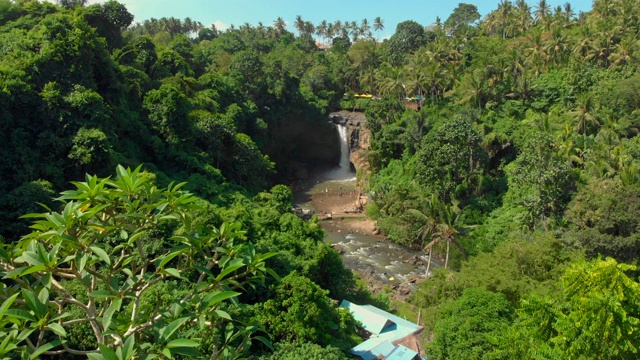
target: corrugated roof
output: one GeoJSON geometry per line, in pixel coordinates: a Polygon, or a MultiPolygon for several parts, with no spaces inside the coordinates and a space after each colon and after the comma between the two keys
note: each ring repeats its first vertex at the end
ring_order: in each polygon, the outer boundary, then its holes
{"type": "Polygon", "coordinates": [[[395,347],[391,353],[389,353],[386,357],[387,360],[411,360],[415,358],[418,353],[412,350],[401,345],[395,347]]]}
{"type": "Polygon", "coordinates": [[[349,309],[352,314],[357,321],[361,322],[364,329],[369,332],[377,335],[383,332],[386,327],[393,325],[389,318],[380,313],[373,312],[369,309],[359,305],[351,303],[345,300],[344,299],[340,306],[349,309]]]}
{"type": "Polygon", "coordinates": [[[416,342],[416,350],[420,351],[416,336],[423,328],[418,325],[370,305],[359,305],[343,300],[340,306],[348,309],[353,315],[355,319],[362,323],[364,329],[373,334],[371,338],[351,349],[351,353],[360,357],[364,360],[386,359],[393,360],[410,360],[420,353],[401,344],[407,341],[407,345],[416,342]],[[409,342],[406,338],[410,336],[416,338],[409,342]]]}
{"type": "Polygon", "coordinates": [[[361,307],[365,308],[371,312],[384,317],[390,320],[395,323],[400,327],[404,327],[416,330],[422,328],[418,325],[409,321],[380,309],[371,305],[362,305],[361,307]]]}

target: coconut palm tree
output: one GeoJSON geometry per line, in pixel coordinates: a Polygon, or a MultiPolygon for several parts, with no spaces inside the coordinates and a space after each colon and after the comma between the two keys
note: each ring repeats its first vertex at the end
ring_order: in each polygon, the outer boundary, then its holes
{"type": "Polygon", "coordinates": [[[576,101],[577,108],[575,110],[568,112],[568,115],[572,117],[577,124],[576,128],[578,132],[585,136],[588,130],[589,124],[599,126],[600,124],[594,113],[596,109],[596,105],[591,93],[579,95],[576,101]]]}
{"type": "Polygon", "coordinates": [[[571,22],[575,16],[575,12],[572,6],[569,2],[568,2],[564,4],[563,9],[563,14],[565,19],[567,23],[571,22]]]}
{"type": "Polygon", "coordinates": [[[371,30],[371,26],[368,20],[366,18],[361,21],[359,28],[359,35],[368,39],[372,39],[370,38],[371,30]]]}
{"type": "Polygon", "coordinates": [[[318,35],[325,40],[323,42],[327,43],[326,42],[328,29],[328,23],[326,20],[322,20],[320,24],[317,26],[315,30],[317,35],[318,35]]]}
{"type": "Polygon", "coordinates": [[[537,5],[534,17],[536,24],[540,23],[544,23],[547,26],[548,22],[550,16],[549,15],[551,11],[551,6],[548,4],[546,0],[540,0],[537,5]]]}
{"type": "Polygon", "coordinates": [[[302,36],[303,32],[304,32],[305,22],[301,16],[302,15],[297,15],[295,20],[294,25],[299,34],[299,36],[302,36]]]}
{"type": "Polygon", "coordinates": [[[450,247],[453,244],[460,252],[465,260],[467,256],[465,250],[457,240],[457,238],[467,229],[459,224],[460,216],[460,211],[456,206],[448,205],[449,204],[441,206],[441,218],[442,222],[439,225],[438,234],[435,238],[446,242],[447,248],[446,247],[445,268],[447,268],[449,259],[450,247]]]}
{"type": "Polygon", "coordinates": [[[525,0],[517,0],[515,4],[515,10],[517,21],[517,26],[520,33],[523,33],[527,31],[531,25],[531,8],[525,0]]]}
{"type": "MultiPolygon", "coordinates": [[[[440,202],[436,195],[434,193],[427,205],[425,213],[415,209],[409,209],[408,212],[418,220],[424,222],[418,233],[418,239],[420,240],[422,249],[426,251],[427,249],[426,241],[432,239],[438,232],[439,228],[440,202]]],[[[426,272],[426,276],[429,276],[429,273],[432,256],[432,250],[433,244],[429,249],[429,254],[426,272]]],[[[433,240],[428,243],[431,244],[433,240]]]]}
{"type": "Polygon", "coordinates": [[[404,73],[400,67],[395,67],[387,62],[383,62],[375,72],[377,86],[381,94],[391,94],[396,95],[402,100],[405,96],[404,73]]]}
{"type": "Polygon", "coordinates": [[[498,8],[499,16],[501,24],[503,36],[503,39],[506,39],[508,31],[509,26],[509,22],[513,11],[513,4],[508,0],[503,0],[499,3],[498,8]]]}
{"type": "Polygon", "coordinates": [[[610,62],[610,67],[621,66],[636,62],[635,61],[636,57],[635,53],[637,52],[638,48],[638,41],[633,37],[625,37],[622,41],[618,43],[614,46],[612,51],[608,57],[608,61],[610,62]]]}
{"type": "Polygon", "coordinates": [[[385,28],[384,25],[384,20],[380,17],[379,16],[374,19],[373,28],[378,34],[377,38],[377,42],[379,42],[379,32],[385,28]]]}
{"type": "Polygon", "coordinates": [[[276,39],[279,40],[281,36],[285,34],[286,32],[286,22],[281,18],[283,17],[278,17],[275,21],[273,25],[275,32],[276,39]]]}

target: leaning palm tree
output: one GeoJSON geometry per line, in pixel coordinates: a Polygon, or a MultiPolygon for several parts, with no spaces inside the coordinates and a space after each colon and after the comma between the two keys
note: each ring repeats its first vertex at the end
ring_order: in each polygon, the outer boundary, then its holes
{"type": "Polygon", "coordinates": [[[439,220],[439,215],[440,201],[434,193],[427,205],[427,210],[424,212],[414,209],[409,209],[408,212],[420,221],[424,222],[423,226],[419,229],[418,238],[421,242],[421,246],[424,251],[429,250],[429,254],[426,272],[428,278],[432,256],[432,248],[435,244],[431,240],[428,245],[424,245],[427,239],[432,240],[438,232],[439,220]]]}
{"type": "MultiPolygon", "coordinates": [[[[432,243],[439,241],[446,241],[446,247],[445,270],[448,266],[448,264],[450,249],[450,245],[453,244],[460,252],[466,260],[466,252],[457,239],[468,227],[464,227],[459,224],[460,216],[460,210],[454,205],[443,205],[440,207],[441,213],[441,222],[438,227],[438,232],[435,239],[432,243]]],[[[426,246],[429,247],[430,243],[426,246]]]]}

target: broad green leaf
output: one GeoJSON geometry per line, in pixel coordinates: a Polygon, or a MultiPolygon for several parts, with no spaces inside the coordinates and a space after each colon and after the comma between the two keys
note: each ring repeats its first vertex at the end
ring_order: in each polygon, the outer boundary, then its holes
{"type": "Polygon", "coordinates": [[[29,359],[36,359],[42,354],[47,351],[51,350],[61,345],[62,341],[58,339],[51,342],[45,344],[36,349],[30,356],[29,359]]]}
{"type": "Polygon", "coordinates": [[[47,270],[45,265],[39,265],[35,266],[30,266],[26,268],[21,268],[24,270],[19,274],[22,276],[28,275],[33,273],[45,271],[47,270]]]}
{"type": "Polygon", "coordinates": [[[177,278],[181,278],[180,272],[177,269],[173,268],[167,268],[162,271],[165,272],[168,274],[177,278]]]}
{"type": "Polygon", "coordinates": [[[186,339],[176,339],[169,342],[166,346],[166,348],[188,347],[195,347],[199,346],[199,343],[192,340],[186,339]]]}
{"type": "Polygon", "coordinates": [[[76,267],[78,271],[78,272],[82,272],[84,270],[87,260],[87,254],[83,252],[80,252],[76,254],[76,260],[75,258],[76,263],[76,267]]]}
{"type": "Polygon", "coordinates": [[[37,329],[33,328],[27,328],[20,333],[17,338],[18,341],[23,341],[29,337],[30,337],[32,333],[37,329]]]}
{"type": "MultiPolygon", "coordinates": [[[[172,354],[183,355],[185,359],[186,358],[190,359],[194,358],[198,358],[200,355],[196,349],[192,347],[176,347],[174,348],[168,349],[170,350],[172,354]]],[[[221,358],[230,358],[230,357],[222,355],[224,356],[221,358]]]]}
{"type": "Polygon", "coordinates": [[[208,269],[205,267],[201,265],[195,265],[194,268],[208,275],[213,277],[214,276],[212,272],[208,269]]]}
{"type": "Polygon", "coordinates": [[[15,259],[15,262],[20,263],[25,263],[25,262],[31,265],[44,265],[44,261],[42,260],[38,254],[32,251],[25,251],[23,254],[15,259]]]}
{"type": "Polygon", "coordinates": [[[118,357],[114,351],[114,350],[103,344],[99,344],[99,348],[100,352],[102,355],[104,360],[119,360],[118,357]]]}
{"type": "Polygon", "coordinates": [[[278,281],[280,281],[280,276],[272,269],[267,267],[266,272],[269,274],[275,279],[278,281]]]}
{"type": "Polygon", "coordinates": [[[117,355],[118,355],[121,360],[130,360],[135,354],[135,349],[134,351],[135,343],[135,336],[131,334],[125,341],[123,345],[116,350],[117,355]]]}
{"type": "Polygon", "coordinates": [[[60,324],[56,323],[51,323],[47,325],[47,328],[56,334],[62,337],[66,337],[67,335],[66,331],[65,330],[60,324]]]}
{"type": "Polygon", "coordinates": [[[174,258],[188,250],[188,246],[183,246],[163,257],[157,266],[159,268],[161,268],[174,258]]]}
{"type": "Polygon", "coordinates": [[[221,310],[214,310],[214,312],[217,316],[228,320],[232,320],[231,316],[226,312],[221,310]]]}
{"type": "Polygon", "coordinates": [[[6,310],[1,312],[1,314],[7,315],[7,316],[25,320],[32,321],[36,321],[36,319],[32,314],[25,310],[21,309],[8,309],[6,310]]]}
{"type": "Polygon", "coordinates": [[[35,316],[39,319],[43,318],[46,314],[46,310],[45,305],[40,302],[40,301],[32,291],[26,289],[22,289],[23,297],[29,308],[34,312],[35,316]]]}
{"type": "Polygon", "coordinates": [[[42,304],[46,304],[48,302],[49,298],[49,291],[45,288],[43,288],[38,295],[38,298],[42,304]]]}
{"type": "Polygon", "coordinates": [[[241,268],[245,266],[244,264],[236,264],[232,265],[229,265],[224,268],[223,271],[222,270],[215,279],[219,281],[223,279],[228,275],[241,268]]]}
{"type": "Polygon", "coordinates": [[[176,330],[189,320],[189,318],[187,317],[183,317],[175,320],[162,329],[160,331],[160,338],[161,342],[165,342],[173,335],[176,330]]]}
{"type": "Polygon", "coordinates": [[[147,233],[146,231],[140,231],[129,237],[128,244],[131,244],[139,238],[147,233]]]}
{"type": "Polygon", "coordinates": [[[19,293],[17,293],[13,295],[5,300],[0,307],[0,313],[2,313],[4,311],[9,309],[11,305],[19,295],[19,293]]]}
{"type": "Polygon", "coordinates": [[[108,265],[111,265],[111,261],[109,255],[102,249],[96,246],[91,246],[90,248],[95,255],[96,255],[104,262],[108,265]]]}
{"type": "Polygon", "coordinates": [[[107,330],[108,329],[110,324],[111,324],[112,318],[115,313],[120,310],[122,303],[122,299],[117,299],[112,302],[112,303],[107,309],[102,319],[103,330],[107,330]]]}
{"type": "Polygon", "coordinates": [[[96,353],[91,353],[87,354],[88,359],[93,360],[103,360],[105,359],[102,354],[96,353]]]}
{"type": "Polygon", "coordinates": [[[274,348],[272,343],[266,337],[262,336],[255,336],[255,339],[261,342],[265,345],[270,349],[273,350],[274,348]]]}
{"type": "Polygon", "coordinates": [[[52,274],[50,273],[46,273],[42,275],[40,280],[42,284],[45,288],[49,288],[51,284],[52,274]]]}
{"type": "Polygon", "coordinates": [[[239,292],[229,291],[225,291],[223,292],[219,292],[207,295],[203,300],[206,304],[206,306],[212,306],[217,304],[227,299],[235,297],[241,294],[239,292]]]}
{"type": "Polygon", "coordinates": [[[106,298],[116,296],[108,290],[104,289],[100,289],[102,290],[97,290],[92,292],[88,294],[90,297],[99,298],[106,298]]]}

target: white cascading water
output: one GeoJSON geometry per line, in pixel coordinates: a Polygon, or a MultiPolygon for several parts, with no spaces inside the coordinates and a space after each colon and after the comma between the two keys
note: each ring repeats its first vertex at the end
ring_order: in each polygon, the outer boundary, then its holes
{"type": "Polygon", "coordinates": [[[352,170],[350,162],[350,155],[348,137],[348,130],[346,125],[340,124],[335,124],[339,134],[340,146],[340,157],[339,166],[328,173],[329,180],[346,181],[355,180],[355,172],[352,170]]]}

